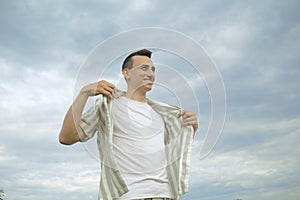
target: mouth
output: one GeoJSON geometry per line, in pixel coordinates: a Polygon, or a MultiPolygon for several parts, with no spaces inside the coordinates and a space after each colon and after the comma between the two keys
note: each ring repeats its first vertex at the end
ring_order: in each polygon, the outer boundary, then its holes
{"type": "Polygon", "coordinates": [[[142,79],[146,82],[150,82],[148,83],[152,85],[154,81],[151,79],[142,79]]]}

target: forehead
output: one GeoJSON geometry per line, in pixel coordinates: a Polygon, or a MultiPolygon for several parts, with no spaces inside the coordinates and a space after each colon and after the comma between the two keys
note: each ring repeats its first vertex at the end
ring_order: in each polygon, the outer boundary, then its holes
{"type": "Polygon", "coordinates": [[[137,55],[132,57],[133,61],[133,67],[139,66],[145,64],[153,65],[153,62],[152,61],[149,57],[145,56],[141,56],[137,55]]]}

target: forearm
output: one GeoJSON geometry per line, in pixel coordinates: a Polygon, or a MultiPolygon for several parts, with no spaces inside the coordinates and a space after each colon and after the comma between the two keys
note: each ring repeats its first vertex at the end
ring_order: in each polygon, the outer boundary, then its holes
{"type": "Polygon", "coordinates": [[[68,145],[76,143],[76,142],[80,141],[80,135],[82,135],[82,132],[80,126],[80,122],[82,113],[88,97],[85,93],[81,92],[77,97],[67,112],[59,135],[59,139],[60,143],[68,145]]]}

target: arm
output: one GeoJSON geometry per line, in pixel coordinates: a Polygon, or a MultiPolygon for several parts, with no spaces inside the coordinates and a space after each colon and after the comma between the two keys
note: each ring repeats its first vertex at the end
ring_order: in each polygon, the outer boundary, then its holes
{"type": "Polygon", "coordinates": [[[67,112],[66,116],[65,116],[61,130],[59,134],[59,142],[66,145],[70,145],[80,141],[83,134],[79,124],[81,119],[83,109],[84,109],[86,103],[89,96],[95,96],[100,94],[104,95],[110,99],[112,98],[115,87],[114,85],[106,81],[103,80],[101,81],[84,86],[75,100],[67,112]]]}

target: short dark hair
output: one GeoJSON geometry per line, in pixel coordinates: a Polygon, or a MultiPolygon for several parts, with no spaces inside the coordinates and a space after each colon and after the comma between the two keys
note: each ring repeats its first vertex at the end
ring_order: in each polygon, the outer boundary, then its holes
{"type": "Polygon", "coordinates": [[[122,70],[126,68],[131,68],[133,64],[133,62],[132,57],[135,56],[139,55],[140,56],[148,56],[146,57],[151,58],[151,56],[152,52],[150,50],[146,49],[143,49],[132,53],[126,57],[124,61],[122,66],[122,70]]]}

